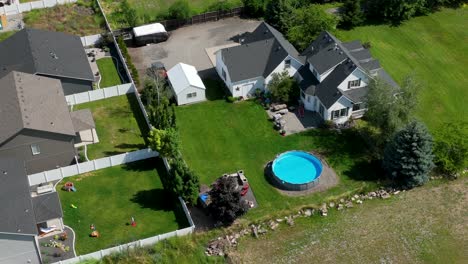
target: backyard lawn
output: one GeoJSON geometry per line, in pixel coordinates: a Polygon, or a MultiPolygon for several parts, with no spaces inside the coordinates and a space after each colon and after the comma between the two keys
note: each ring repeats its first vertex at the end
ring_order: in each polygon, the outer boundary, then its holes
{"type": "Polygon", "coordinates": [[[320,202],[330,197],[375,186],[374,182],[365,180],[375,176],[376,171],[369,163],[364,143],[354,131],[344,131],[341,135],[335,132],[319,130],[311,130],[305,133],[282,137],[273,129],[265,111],[260,105],[250,101],[234,104],[227,103],[223,100],[218,100],[188,106],[176,107],[177,121],[181,136],[183,157],[191,168],[197,172],[202,183],[209,184],[225,173],[234,172],[240,169],[244,170],[260,206],[250,212],[249,216],[256,216],[267,215],[275,211],[292,209],[296,206],[320,202]],[[326,192],[318,193],[301,197],[286,197],[282,195],[268,183],[263,173],[264,167],[268,161],[273,160],[277,154],[288,150],[296,150],[317,151],[324,155],[332,167],[340,177],[339,185],[326,192]]]}
{"type": "Polygon", "coordinates": [[[36,9],[23,14],[25,23],[27,27],[68,33],[80,36],[92,35],[106,32],[104,19],[100,12],[95,12],[92,7],[92,0],[80,0],[76,3],[72,4],[58,5],[50,8],[36,9]]]}
{"type": "Polygon", "coordinates": [[[408,74],[413,74],[422,85],[419,108],[416,113],[433,131],[437,130],[443,122],[468,121],[468,110],[466,98],[468,98],[468,76],[466,72],[468,65],[468,18],[468,6],[454,10],[448,9],[426,16],[414,18],[398,27],[384,25],[359,27],[350,31],[340,31],[337,36],[344,41],[359,39],[363,42],[369,41],[372,46],[370,50],[374,57],[379,59],[382,65],[398,83],[408,74]]]}
{"type": "MultiPolygon", "coordinates": [[[[127,0],[136,11],[139,19],[139,24],[146,24],[151,22],[155,22],[163,20],[167,17],[169,7],[177,0],[127,0]]],[[[121,0],[117,1],[111,0],[102,0],[101,4],[106,15],[113,29],[124,28],[122,27],[129,27],[123,23],[119,12],[121,0]]],[[[189,3],[193,15],[203,13],[213,9],[213,6],[220,0],[191,0],[189,3]]],[[[242,6],[242,0],[228,0],[223,2],[225,2],[234,7],[242,6]]]]}
{"type": "Polygon", "coordinates": [[[297,218],[293,227],[289,227],[284,224],[278,229],[258,239],[247,237],[240,242],[236,251],[229,253],[232,263],[365,263],[466,263],[466,253],[467,247],[466,240],[468,213],[466,205],[468,201],[467,188],[468,180],[466,177],[456,181],[426,186],[402,193],[392,199],[367,201],[351,209],[342,211],[330,210],[328,217],[297,218]]]}
{"type": "Polygon", "coordinates": [[[96,127],[99,143],[88,145],[88,157],[90,160],[142,149],[146,147],[144,137],[148,130],[143,114],[140,109],[135,95],[133,93],[125,95],[119,96],[73,106],[75,110],[89,108],[92,112],[96,127]]]}
{"type": "Polygon", "coordinates": [[[104,88],[122,84],[122,82],[113,59],[112,57],[105,57],[107,58],[103,58],[96,61],[101,76],[101,80],[99,84],[100,88],[104,88]]]}
{"type": "Polygon", "coordinates": [[[64,214],[64,223],[74,229],[76,236],[76,250],[79,255],[96,251],[140,239],[149,237],[168,232],[188,226],[187,221],[180,205],[177,200],[173,201],[166,196],[158,173],[164,173],[160,170],[155,170],[155,164],[160,165],[155,158],[100,170],[68,178],[67,179],[75,184],[77,192],[68,192],[60,190],[61,184],[57,186],[64,214]],[[90,237],[90,227],[93,223],[100,235],[99,239],[90,237]],[[129,225],[133,216],[137,224],[136,227],[129,225]],[[76,205],[76,209],[72,208],[71,204],[76,205]]]}

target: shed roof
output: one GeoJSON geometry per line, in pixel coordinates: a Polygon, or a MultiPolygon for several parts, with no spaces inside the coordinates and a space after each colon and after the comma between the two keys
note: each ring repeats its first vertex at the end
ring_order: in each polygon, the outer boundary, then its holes
{"type": "Polygon", "coordinates": [[[90,109],[82,109],[76,111],[70,112],[70,114],[75,131],[76,132],[78,132],[95,128],[95,123],[90,109]]]}
{"type": "Polygon", "coordinates": [[[80,37],[60,32],[55,32],[29,28],[25,28],[0,43],[0,78],[6,75],[11,71],[19,71],[34,74],[38,73],[53,76],[94,81],[94,77],[82,44],[80,37]]]}
{"type": "Polygon", "coordinates": [[[0,159],[0,232],[23,234],[29,234],[33,235],[37,234],[37,230],[31,197],[29,190],[29,184],[25,169],[24,163],[14,159],[0,159]]]}
{"type": "Polygon", "coordinates": [[[154,24],[150,24],[137,27],[133,28],[133,32],[135,37],[143,36],[148,35],[160,33],[166,33],[165,26],[160,23],[152,23],[154,24]]]}
{"type": "Polygon", "coordinates": [[[182,63],[178,63],[178,64],[171,68],[167,73],[168,78],[173,88],[175,93],[177,94],[181,92],[190,86],[196,87],[202,89],[206,89],[195,67],[187,64],[182,63]]]}
{"type": "Polygon", "coordinates": [[[0,79],[0,90],[2,94],[0,98],[0,137],[0,144],[7,140],[23,129],[29,129],[49,132],[74,136],[75,132],[60,81],[55,79],[13,71],[4,77],[0,79]]]}

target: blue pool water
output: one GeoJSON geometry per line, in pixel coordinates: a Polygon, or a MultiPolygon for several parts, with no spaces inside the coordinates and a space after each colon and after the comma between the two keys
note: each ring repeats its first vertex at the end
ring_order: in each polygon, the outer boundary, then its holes
{"type": "Polygon", "coordinates": [[[282,154],[275,159],[272,165],[273,172],[278,178],[285,182],[296,184],[301,184],[308,183],[313,181],[321,175],[322,169],[322,165],[319,159],[312,155],[306,152],[298,151],[290,151],[282,154]]]}

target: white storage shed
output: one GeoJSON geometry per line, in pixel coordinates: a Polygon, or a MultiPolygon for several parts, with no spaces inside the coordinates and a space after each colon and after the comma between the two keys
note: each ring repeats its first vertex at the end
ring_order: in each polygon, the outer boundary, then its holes
{"type": "Polygon", "coordinates": [[[180,63],[171,68],[167,73],[167,75],[175,96],[177,101],[178,105],[182,105],[204,101],[206,100],[205,93],[206,89],[195,67],[193,66],[182,63],[180,63]]]}

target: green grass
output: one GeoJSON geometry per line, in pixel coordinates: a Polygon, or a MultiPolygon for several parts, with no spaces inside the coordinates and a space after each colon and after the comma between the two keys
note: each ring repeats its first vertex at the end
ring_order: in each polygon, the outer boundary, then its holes
{"type": "Polygon", "coordinates": [[[119,75],[115,64],[113,58],[109,57],[105,57],[107,58],[103,58],[96,61],[101,76],[101,80],[99,84],[100,88],[110,87],[113,86],[117,85],[122,84],[122,82],[119,75]]]}
{"type": "Polygon", "coordinates": [[[420,103],[416,114],[434,131],[441,127],[442,122],[451,122],[468,121],[468,108],[465,103],[468,96],[468,76],[466,72],[468,65],[468,22],[468,7],[456,9],[448,9],[426,16],[414,18],[398,27],[384,25],[359,27],[350,31],[339,31],[338,36],[343,42],[358,39],[364,42],[368,41],[372,44],[371,52],[375,58],[379,59],[382,65],[397,82],[401,81],[406,75],[414,74],[423,87],[420,97],[420,103]]]}
{"type": "Polygon", "coordinates": [[[92,112],[96,127],[99,143],[88,145],[88,157],[90,160],[133,151],[145,148],[145,136],[148,130],[143,114],[140,109],[135,94],[130,94],[114,97],[87,103],[76,105],[73,110],[89,108],[92,112]]]}
{"type": "MultiPolygon", "coordinates": [[[[146,24],[151,22],[155,22],[163,20],[167,17],[169,7],[177,0],[129,0],[130,5],[135,9],[139,18],[139,24],[146,24]]],[[[108,0],[102,0],[101,4],[112,28],[115,29],[129,26],[122,22],[120,16],[120,1],[108,0]]],[[[189,2],[191,9],[192,15],[200,14],[212,10],[212,6],[220,0],[191,0],[189,2]]],[[[242,0],[226,0],[230,5],[234,7],[242,6],[242,0]]]]}
{"type": "Polygon", "coordinates": [[[379,200],[367,201],[355,208],[342,211],[330,210],[328,217],[315,216],[311,218],[298,218],[293,228],[282,224],[278,230],[272,231],[259,239],[247,237],[240,242],[236,250],[229,254],[233,263],[241,263],[248,262],[254,259],[258,263],[281,263],[286,262],[307,263],[321,255],[319,263],[466,263],[466,256],[463,252],[466,247],[467,218],[468,212],[466,206],[468,196],[466,187],[468,183],[467,178],[452,182],[430,185],[400,194],[388,200],[379,200]]]}
{"type": "Polygon", "coordinates": [[[57,186],[61,201],[64,215],[64,223],[74,229],[76,236],[76,248],[77,254],[84,254],[128,242],[157,235],[188,226],[185,216],[177,201],[172,201],[165,193],[158,173],[155,168],[156,159],[151,159],[123,165],[112,167],[72,177],[65,180],[75,183],[77,192],[68,192],[60,190],[61,184],[57,186]],[[98,239],[89,236],[91,232],[90,227],[93,223],[101,235],[98,239]],[[133,215],[137,223],[136,228],[128,225],[133,215]],[[72,203],[77,209],[70,208],[72,203]]]}
{"type": "Polygon", "coordinates": [[[0,42],[8,38],[14,34],[15,33],[17,32],[15,31],[8,31],[6,32],[1,32],[0,35],[0,42]]]}
{"type": "Polygon", "coordinates": [[[27,27],[35,28],[53,31],[63,32],[80,36],[92,35],[106,32],[104,19],[100,12],[95,12],[91,6],[91,0],[82,0],[72,4],[59,5],[49,8],[37,9],[24,13],[23,16],[24,21],[27,27]]]}
{"type": "Polygon", "coordinates": [[[268,121],[266,112],[260,105],[249,101],[235,104],[231,104],[222,100],[218,100],[187,106],[177,107],[176,112],[182,143],[182,154],[188,165],[198,173],[202,183],[209,184],[223,174],[243,169],[255,194],[259,207],[249,212],[248,216],[252,219],[285,210],[290,210],[301,205],[319,203],[325,199],[344,194],[348,192],[374,187],[376,182],[363,180],[375,177],[374,167],[368,162],[368,158],[364,144],[358,135],[352,130],[344,131],[341,135],[335,132],[319,130],[311,130],[306,132],[285,137],[281,137],[272,127],[272,123],[268,121]],[[268,161],[273,160],[277,154],[288,150],[297,150],[316,151],[322,153],[340,177],[340,184],[328,191],[300,197],[287,197],[280,194],[266,179],[264,175],[264,167],[268,161]]]}

